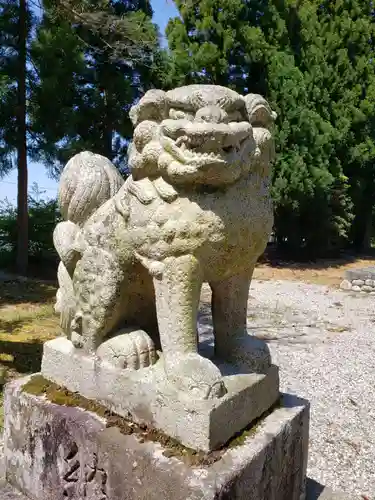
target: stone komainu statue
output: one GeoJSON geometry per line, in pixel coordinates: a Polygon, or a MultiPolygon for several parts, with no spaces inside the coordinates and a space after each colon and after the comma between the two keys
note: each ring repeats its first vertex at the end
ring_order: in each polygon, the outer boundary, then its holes
{"type": "Polygon", "coordinates": [[[273,221],[270,194],[270,165],[275,154],[270,128],[275,115],[261,96],[251,94],[243,97],[225,87],[206,85],[192,85],[167,92],[152,89],[131,109],[130,116],[135,127],[133,141],[129,148],[129,163],[132,173],[125,183],[109,159],[87,152],[74,156],[65,167],[60,181],[59,202],[64,221],[56,226],[53,241],[61,260],[58,271],[59,289],[57,295],[56,310],[61,314],[61,327],[76,347],[129,369],[140,369],[156,362],[160,351],[168,379],[181,389],[203,398],[219,397],[226,392],[220,372],[214,363],[198,354],[196,328],[198,307],[202,282],[208,282],[212,290],[212,307],[216,354],[219,359],[230,362],[247,371],[266,372],[270,364],[270,354],[265,344],[246,333],[248,291],[255,263],[267,244],[273,221]]]}

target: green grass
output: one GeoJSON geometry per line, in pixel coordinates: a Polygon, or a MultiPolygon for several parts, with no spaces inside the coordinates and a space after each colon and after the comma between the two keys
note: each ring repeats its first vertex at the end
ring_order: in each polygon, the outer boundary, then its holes
{"type": "MultiPolygon", "coordinates": [[[[55,286],[34,281],[9,280],[0,282],[0,378],[3,371],[5,382],[30,373],[38,372],[40,368],[43,346],[44,342],[55,337],[59,334],[59,320],[53,309],[54,299],[56,292],[55,286]]],[[[0,389],[0,428],[3,428],[3,396],[2,389],[0,389]]]]}

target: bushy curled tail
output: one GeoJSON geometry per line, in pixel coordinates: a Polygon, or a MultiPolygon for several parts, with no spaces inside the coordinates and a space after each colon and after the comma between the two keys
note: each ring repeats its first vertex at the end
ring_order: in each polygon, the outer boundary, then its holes
{"type": "Polygon", "coordinates": [[[58,224],[55,228],[53,238],[55,247],[63,264],[70,275],[72,275],[84,244],[82,237],[81,227],[96,210],[118,192],[124,181],[112,163],[106,157],[86,151],[78,154],[71,158],[64,169],[61,177],[58,196],[58,201],[61,213],[65,221],[58,224]]]}
{"type": "Polygon", "coordinates": [[[61,176],[58,197],[59,208],[64,219],[80,226],[82,226],[93,213],[102,205],[116,194],[124,183],[123,179],[111,161],[100,155],[86,151],[78,154],[71,158],[66,165],[61,176]]]}
{"type": "Polygon", "coordinates": [[[72,278],[76,265],[84,250],[85,244],[81,229],[83,225],[96,210],[119,191],[124,181],[110,160],[100,155],[85,151],[71,158],[65,167],[61,176],[58,197],[59,207],[64,220],[56,226],[53,236],[54,245],[61,260],[58,273],[59,288],[56,299],[56,310],[61,316],[61,326],[64,332],[70,336],[71,324],[75,309],[75,302],[72,278]]]}

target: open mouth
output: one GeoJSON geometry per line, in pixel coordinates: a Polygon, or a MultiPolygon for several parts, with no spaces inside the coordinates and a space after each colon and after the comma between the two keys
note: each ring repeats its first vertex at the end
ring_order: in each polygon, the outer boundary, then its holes
{"type": "Polygon", "coordinates": [[[255,151],[255,144],[251,125],[247,122],[212,123],[191,121],[185,119],[177,120],[166,119],[162,122],[161,127],[160,141],[165,151],[180,163],[198,165],[223,164],[241,160],[244,154],[249,154],[253,148],[255,151]]]}
{"type": "Polygon", "coordinates": [[[223,145],[208,138],[205,140],[199,140],[195,137],[181,136],[176,141],[163,135],[161,137],[161,143],[165,151],[169,153],[174,159],[183,164],[218,164],[231,163],[239,160],[245,156],[246,152],[250,153],[254,148],[254,141],[252,136],[248,136],[232,145],[223,145]]]}

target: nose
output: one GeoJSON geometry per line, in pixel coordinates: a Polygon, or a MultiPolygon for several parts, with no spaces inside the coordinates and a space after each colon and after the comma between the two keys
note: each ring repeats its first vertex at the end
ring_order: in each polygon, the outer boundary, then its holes
{"type": "Polygon", "coordinates": [[[215,123],[220,123],[227,122],[228,115],[224,110],[217,106],[211,105],[212,106],[207,106],[200,109],[196,112],[195,118],[194,122],[215,123]]]}

